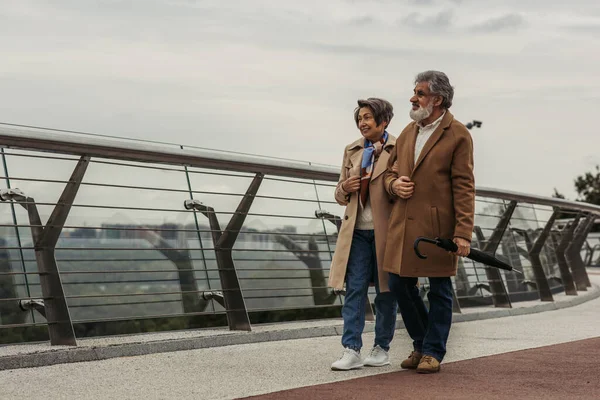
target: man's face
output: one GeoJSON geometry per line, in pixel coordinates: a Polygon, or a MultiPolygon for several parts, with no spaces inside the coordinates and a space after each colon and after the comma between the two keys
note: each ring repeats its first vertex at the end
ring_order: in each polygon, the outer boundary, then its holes
{"type": "Polygon", "coordinates": [[[434,103],[438,96],[433,96],[430,91],[428,82],[419,82],[415,87],[413,96],[409,99],[412,105],[412,108],[410,112],[410,116],[414,121],[419,122],[429,117],[433,111],[434,103]]]}
{"type": "Polygon", "coordinates": [[[386,126],[386,122],[383,122],[378,126],[375,121],[372,110],[368,107],[363,107],[359,109],[358,122],[357,126],[361,133],[364,138],[373,142],[379,140],[383,134],[386,126]]]}

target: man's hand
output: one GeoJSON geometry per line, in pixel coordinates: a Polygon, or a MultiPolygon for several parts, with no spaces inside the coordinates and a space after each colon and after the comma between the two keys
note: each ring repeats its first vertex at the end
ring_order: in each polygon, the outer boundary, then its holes
{"type": "Polygon", "coordinates": [[[406,176],[401,176],[394,181],[392,185],[392,191],[399,197],[403,199],[408,199],[413,196],[414,190],[414,186],[415,186],[414,182],[410,181],[410,178],[406,176]]]}
{"type": "Polygon", "coordinates": [[[357,192],[360,188],[360,177],[358,176],[351,176],[351,177],[345,180],[342,184],[342,189],[347,193],[352,193],[357,192]]]}
{"type": "Polygon", "coordinates": [[[456,251],[456,255],[464,257],[469,255],[470,251],[470,242],[464,239],[459,237],[455,237],[453,240],[456,245],[458,246],[458,250],[456,251]]]}

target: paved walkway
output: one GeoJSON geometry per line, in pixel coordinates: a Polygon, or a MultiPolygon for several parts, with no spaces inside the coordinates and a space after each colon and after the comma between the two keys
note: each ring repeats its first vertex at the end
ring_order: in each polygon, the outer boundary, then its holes
{"type": "MultiPolygon", "coordinates": [[[[391,351],[392,366],[380,368],[368,368],[347,372],[332,372],[329,365],[341,354],[340,336],[334,336],[256,343],[118,358],[99,361],[63,364],[34,368],[25,368],[0,371],[2,399],[105,399],[109,398],[128,399],[232,399],[376,375],[394,373],[406,379],[421,379],[400,371],[399,363],[410,351],[410,341],[403,329],[396,331],[391,351]]],[[[443,374],[462,374],[464,384],[470,386],[472,391],[486,397],[483,380],[470,380],[468,371],[479,374],[485,365],[494,361],[482,357],[600,337],[600,298],[576,306],[534,314],[473,321],[454,324],[449,338],[449,350],[441,374],[414,383],[419,389],[434,388],[437,379],[444,379],[443,374]],[[479,358],[474,364],[452,363],[479,358]]],[[[579,352],[571,353],[571,357],[554,367],[553,373],[557,381],[573,378],[574,365],[597,368],[596,358],[588,359],[579,352]]],[[[541,398],[556,394],[548,384],[540,385],[541,398]]],[[[373,333],[363,335],[366,350],[373,341],[373,333]]],[[[598,379],[590,381],[590,394],[600,386],[598,379]]],[[[496,398],[515,398],[501,391],[496,398]]],[[[591,274],[591,278],[597,286],[600,276],[591,274]]],[[[575,348],[588,348],[587,344],[574,344],[575,348]]],[[[535,370],[528,368],[522,374],[534,374],[535,370]]],[[[343,384],[355,385],[354,381],[343,384]]],[[[596,347],[598,342],[590,341],[596,347]]]]}
{"type": "Polygon", "coordinates": [[[345,381],[306,387],[251,397],[247,399],[262,400],[302,400],[311,399],[356,400],[417,398],[455,400],[541,399],[547,400],[580,399],[600,399],[599,371],[596,362],[600,357],[600,338],[585,340],[450,363],[443,366],[443,373],[432,375],[420,375],[413,371],[402,371],[382,374],[345,381]],[[413,396],[416,392],[422,396],[413,396]]]}

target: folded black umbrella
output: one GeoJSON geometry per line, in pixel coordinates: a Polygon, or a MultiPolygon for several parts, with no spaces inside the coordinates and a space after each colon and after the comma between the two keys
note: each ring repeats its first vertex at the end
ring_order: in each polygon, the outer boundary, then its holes
{"type": "MultiPolygon", "coordinates": [[[[486,265],[510,271],[514,271],[520,274],[522,273],[514,268],[510,265],[499,260],[492,254],[474,249],[470,249],[470,253],[466,257],[472,260],[486,265]]],[[[414,250],[417,256],[422,259],[426,259],[428,257],[419,251],[418,246],[421,241],[434,244],[443,249],[450,252],[455,252],[458,250],[458,246],[450,239],[438,238],[432,239],[424,237],[418,237],[414,243],[414,250]]]]}

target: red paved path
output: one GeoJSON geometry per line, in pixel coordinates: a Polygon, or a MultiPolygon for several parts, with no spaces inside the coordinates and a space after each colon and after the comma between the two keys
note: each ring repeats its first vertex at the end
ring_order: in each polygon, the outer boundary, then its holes
{"type": "Polygon", "coordinates": [[[421,375],[411,371],[401,371],[350,380],[295,389],[251,397],[255,400],[289,400],[328,399],[351,400],[388,399],[483,399],[487,400],[506,399],[600,399],[600,337],[586,340],[444,364],[440,373],[429,375],[421,375]]]}

